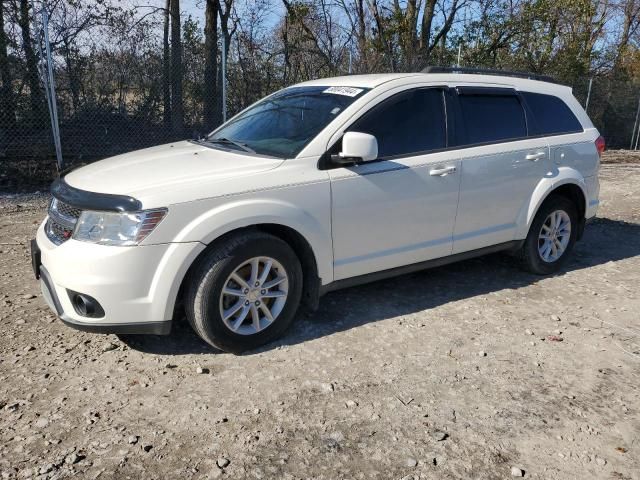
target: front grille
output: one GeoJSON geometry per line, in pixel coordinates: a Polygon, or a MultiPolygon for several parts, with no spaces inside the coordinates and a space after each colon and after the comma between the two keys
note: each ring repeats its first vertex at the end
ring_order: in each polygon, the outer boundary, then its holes
{"type": "Polygon", "coordinates": [[[82,210],[53,198],[48,209],[49,218],[45,226],[45,231],[47,236],[54,244],[59,245],[71,238],[74,229],[82,210]]]}
{"type": "Polygon", "coordinates": [[[64,217],[71,219],[77,220],[81,214],[81,210],[68,204],[56,200],[57,209],[58,213],[64,217]]]}

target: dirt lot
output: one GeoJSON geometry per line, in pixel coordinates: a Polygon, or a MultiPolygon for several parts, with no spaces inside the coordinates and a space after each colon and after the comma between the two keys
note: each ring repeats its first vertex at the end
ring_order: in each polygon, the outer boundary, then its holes
{"type": "Polygon", "coordinates": [[[0,471],[3,478],[161,478],[394,479],[511,478],[513,466],[531,479],[640,479],[640,163],[628,161],[602,166],[602,207],[565,271],[552,278],[537,278],[519,270],[510,258],[497,255],[330,294],[323,299],[319,313],[299,319],[284,341],[242,356],[215,353],[182,324],[168,337],[122,337],[85,334],[66,328],[47,311],[30,269],[27,244],[44,212],[45,198],[35,196],[0,199],[0,471]]]}

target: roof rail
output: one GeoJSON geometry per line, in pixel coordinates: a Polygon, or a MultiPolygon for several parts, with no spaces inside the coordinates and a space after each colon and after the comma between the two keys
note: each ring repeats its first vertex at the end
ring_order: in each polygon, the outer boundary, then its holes
{"type": "Polygon", "coordinates": [[[553,83],[560,83],[550,76],[524,72],[502,70],[470,67],[454,67],[432,66],[428,66],[422,70],[422,73],[448,73],[471,74],[491,75],[504,76],[529,79],[553,83]]]}

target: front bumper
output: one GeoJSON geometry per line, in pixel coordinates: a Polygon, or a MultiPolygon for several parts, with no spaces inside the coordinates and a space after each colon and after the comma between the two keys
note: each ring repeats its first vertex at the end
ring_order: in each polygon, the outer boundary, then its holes
{"type": "Polygon", "coordinates": [[[119,324],[99,322],[82,322],[72,319],[65,313],[63,309],[48,271],[44,267],[40,265],[37,270],[41,285],[42,294],[47,304],[67,326],[79,330],[94,333],[133,334],[143,334],[166,335],[170,334],[172,322],[168,321],[139,323],[121,323],[119,324]]]}
{"type": "Polygon", "coordinates": [[[71,327],[90,332],[127,334],[131,333],[166,334],[170,332],[176,298],[182,281],[190,265],[205,246],[197,242],[164,244],[132,247],[116,247],[92,244],[71,239],[58,246],[52,243],[44,232],[44,221],[38,230],[32,257],[36,276],[40,276],[43,295],[49,306],[64,323],[71,327]],[[97,299],[105,314],[100,319],[80,315],[73,306],[69,292],[79,292],[97,299]]]}

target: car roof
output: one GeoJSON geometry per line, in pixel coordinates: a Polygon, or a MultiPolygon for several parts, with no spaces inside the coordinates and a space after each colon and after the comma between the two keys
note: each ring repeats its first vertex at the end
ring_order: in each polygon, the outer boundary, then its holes
{"type": "Polygon", "coordinates": [[[386,74],[361,74],[331,77],[312,80],[297,84],[296,86],[347,86],[363,88],[373,88],[389,81],[421,75],[416,73],[410,74],[405,74],[390,73],[386,74]]]}
{"type": "Polygon", "coordinates": [[[472,84],[509,87],[521,90],[557,94],[566,94],[571,92],[571,88],[563,85],[538,80],[508,76],[481,74],[453,73],[427,73],[418,72],[410,73],[363,74],[332,77],[313,80],[301,83],[294,86],[345,86],[361,88],[374,88],[395,80],[403,80],[408,81],[413,80],[418,81],[466,84],[472,84]]]}

